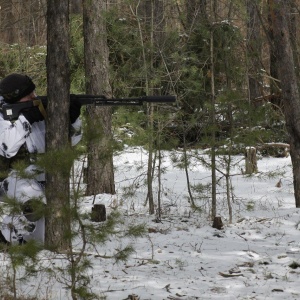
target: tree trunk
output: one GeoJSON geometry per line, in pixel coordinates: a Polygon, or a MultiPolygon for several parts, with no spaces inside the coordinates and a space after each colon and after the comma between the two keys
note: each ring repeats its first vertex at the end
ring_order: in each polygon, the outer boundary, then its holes
{"type": "Polygon", "coordinates": [[[70,13],[73,14],[78,14],[82,13],[82,1],[80,0],[70,0],[70,13]]]}
{"type": "Polygon", "coordinates": [[[1,1],[0,18],[0,27],[2,38],[1,37],[1,42],[11,44],[13,44],[16,34],[16,29],[13,25],[14,23],[14,19],[12,1],[10,0],[3,0],[5,1],[1,1]]]}
{"type": "Polygon", "coordinates": [[[289,25],[289,4],[293,4],[295,1],[279,0],[271,0],[269,1],[274,38],[274,48],[277,58],[278,74],[280,81],[282,92],[282,96],[287,130],[289,134],[291,155],[293,170],[293,179],[296,208],[300,208],[300,117],[300,98],[298,86],[298,79],[296,75],[294,59],[290,37],[289,25]]]}
{"type": "MultiPolygon", "coordinates": [[[[83,0],[83,7],[84,46],[85,56],[86,93],[94,95],[103,94],[111,98],[111,90],[109,82],[109,65],[106,27],[106,23],[103,16],[106,10],[106,1],[94,0],[83,0]]],[[[88,157],[87,184],[86,195],[95,195],[101,193],[115,194],[113,163],[113,154],[111,142],[112,141],[111,124],[111,108],[107,107],[104,108],[88,106],[86,110],[88,118],[88,127],[86,130],[91,132],[88,135],[88,157]]]]}
{"type": "MultiPolygon", "coordinates": [[[[261,35],[261,23],[259,19],[257,5],[256,1],[250,0],[246,0],[247,12],[247,43],[248,65],[248,77],[249,95],[250,101],[255,99],[262,95],[262,78],[259,74],[261,73],[261,52],[262,48],[261,35]]],[[[254,105],[260,104],[260,102],[254,101],[254,105]]]]}
{"type": "MultiPolygon", "coordinates": [[[[268,0],[268,8],[269,6],[268,13],[268,36],[271,43],[269,52],[270,66],[270,74],[272,79],[270,81],[270,95],[277,95],[281,93],[279,83],[275,80],[273,79],[277,79],[279,78],[278,71],[277,59],[275,51],[275,48],[273,44],[274,40],[273,19],[274,18],[273,13],[274,13],[272,9],[271,8],[273,0],[268,0]]],[[[282,107],[282,101],[281,97],[272,97],[271,99],[271,103],[272,103],[277,107],[282,107]]]]}
{"type": "Polygon", "coordinates": [[[211,134],[211,168],[212,190],[212,200],[211,217],[215,219],[217,212],[217,193],[216,162],[216,117],[215,106],[216,102],[215,95],[215,77],[214,71],[215,71],[214,44],[214,35],[212,30],[211,29],[210,38],[210,56],[211,54],[210,61],[211,83],[211,123],[213,128],[211,134]]]}
{"type": "MultiPolygon", "coordinates": [[[[69,48],[69,18],[68,1],[53,0],[49,0],[47,8],[47,74],[48,88],[47,92],[48,98],[47,114],[48,114],[46,122],[47,128],[46,137],[47,155],[65,150],[68,144],[69,130],[69,90],[70,86],[69,79],[69,60],[68,56],[69,48]]],[[[47,170],[47,183],[46,188],[47,204],[50,213],[46,216],[46,234],[45,236],[46,246],[60,250],[65,250],[69,248],[70,239],[69,204],[69,174],[54,164],[51,173],[47,170]]]]}

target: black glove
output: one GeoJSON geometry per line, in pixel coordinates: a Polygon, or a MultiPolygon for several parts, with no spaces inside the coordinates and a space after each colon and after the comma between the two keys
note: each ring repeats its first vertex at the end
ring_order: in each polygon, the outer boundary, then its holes
{"type": "Polygon", "coordinates": [[[30,107],[32,108],[22,110],[21,112],[26,119],[27,119],[30,124],[34,124],[32,123],[40,121],[44,120],[44,117],[40,111],[40,109],[36,106],[30,107]]]}
{"type": "Polygon", "coordinates": [[[77,119],[80,115],[81,109],[81,104],[78,100],[74,99],[76,100],[71,100],[69,113],[70,115],[70,121],[72,125],[77,119]]]}

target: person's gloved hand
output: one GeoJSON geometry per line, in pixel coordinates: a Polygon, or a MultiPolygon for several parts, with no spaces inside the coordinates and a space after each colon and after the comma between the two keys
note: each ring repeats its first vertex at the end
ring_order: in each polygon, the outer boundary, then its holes
{"type": "Polygon", "coordinates": [[[70,115],[70,121],[72,125],[77,119],[80,115],[81,108],[81,104],[78,100],[74,99],[76,100],[71,100],[69,113],[70,115]]]}
{"type": "Polygon", "coordinates": [[[32,123],[40,121],[44,120],[44,117],[40,111],[39,107],[37,106],[30,107],[32,108],[22,110],[21,112],[26,119],[27,119],[30,124],[34,124],[32,123]]]}

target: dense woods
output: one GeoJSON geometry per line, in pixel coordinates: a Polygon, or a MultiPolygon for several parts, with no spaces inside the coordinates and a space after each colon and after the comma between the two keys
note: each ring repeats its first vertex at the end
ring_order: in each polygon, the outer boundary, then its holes
{"type": "MultiPolygon", "coordinates": [[[[218,197],[217,186],[221,177],[225,179],[227,204],[230,224],[232,217],[231,157],[236,154],[245,154],[246,163],[245,172],[249,175],[258,172],[256,155],[284,157],[291,154],[296,207],[300,207],[300,156],[299,29],[299,0],[137,0],[77,1],[15,0],[0,0],[0,79],[13,72],[28,74],[35,81],[38,95],[48,95],[49,99],[47,126],[47,149],[51,154],[57,150],[72,160],[65,165],[70,170],[74,157],[84,154],[84,160],[88,162],[84,176],[87,184],[85,195],[94,195],[102,193],[115,194],[113,156],[115,149],[122,149],[123,145],[142,145],[148,152],[148,170],[146,175],[147,197],[145,201],[150,214],[160,214],[160,192],[157,197],[153,192],[153,183],[156,179],[160,185],[161,167],[161,150],[182,149],[182,157],[174,159],[186,172],[190,206],[195,209],[199,208],[188,176],[189,157],[186,150],[206,149],[209,159],[197,158],[206,167],[211,169],[210,204],[207,213],[211,220],[218,218],[218,197]],[[153,95],[175,95],[177,100],[173,105],[156,105],[148,104],[141,107],[86,107],[82,109],[85,137],[76,154],[69,155],[67,118],[56,118],[67,115],[70,94],[99,94],[111,98],[148,96],[153,95]]],[[[72,244],[71,219],[79,222],[78,234],[84,241],[81,255],[85,249],[88,234],[75,208],[67,222],[60,211],[70,211],[69,173],[53,170],[47,173],[48,192],[47,197],[50,210],[47,220],[46,243],[61,250],[71,250],[72,244]],[[58,211],[59,218],[54,218],[50,207],[58,211]]],[[[81,266],[71,252],[68,258],[74,270],[81,266]]],[[[72,299],[77,299],[76,281],[75,276],[72,288],[72,299]]],[[[107,232],[111,232],[112,221],[106,225],[107,232]]],[[[72,192],[73,200],[83,195],[72,192]]]]}
{"type": "MultiPolygon", "coordinates": [[[[298,86],[298,36],[297,31],[299,20],[297,1],[243,1],[239,0],[209,1],[198,0],[188,1],[157,0],[137,1],[119,1],[83,2],[72,0],[69,7],[70,30],[65,38],[70,40],[69,60],[70,64],[70,93],[98,93],[118,97],[174,94],[177,98],[176,105],[155,107],[151,106],[144,107],[144,115],[139,114],[136,108],[104,109],[98,110],[87,108],[86,113],[91,116],[90,120],[102,119],[101,127],[91,123],[87,128],[99,128],[99,134],[103,136],[97,143],[94,137],[88,144],[89,163],[87,194],[106,192],[114,194],[112,156],[113,142],[110,136],[111,126],[128,143],[144,145],[149,149],[148,201],[150,213],[154,213],[152,190],[152,167],[155,163],[156,152],[160,149],[184,147],[184,149],[210,147],[212,174],[212,218],[216,215],[216,180],[215,156],[227,150],[227,154],[246,153],[246,147],[256,147],[262,155],[282,155],[284,147],[264,146],[273,143],[291,143],[291,152],[294,167],[296,206],[300,207],[300,195],[298,191],[298,145],[297,112],[299,107],[298,86]],[[127,139],[127,135],[117,130],[128,123],[135,133],[134,138],[127,139]]],[[[47,32],[47,12],[46,1],[3,1],[0,10],[1,49],[0,76],[13,72],[26,72],[36,80],[39,94],[45,94],[52,84],[46,61],[54,50],[47,53],[47,37],[51,36],[51,30],[47,32]]],[[[51,15],[48,9],[48,28],[51,23],[51,15]]]]}
{"type": "MultiPolygon", "coordinates": [[[[151,182],[157,149],[183,147],[210,147],[212,174],[212,218],[216,215],[216,191],[215,156],[227,149],[227,154],[243,153],[248,146],[260,149],[263,155],[282,155],[282,147],[263,147],[271,143],[291,143],[291,152],[294,167],[296,206],[300,206],[300,195],[298,191],[298,135],[297,113],[299,108],[298,81],[298,37],[297,30],[299,22],[297,1],[205,1],[201,0],[185,1],[107,1],[82,3],[70,0],[69,14],[70,30],[62,27],[61,22],[54,25],[62,31],[67,31],[65,46],[70,41],[69,57],[62,61],[70,63],[70,93],[97,93],[115,97],[172,94],[177,96],[176,106],[144,107],[144,115],[138,114],[135,108],[107,110],[86,109],[86,113],[91,116],[90,120],[102,119],[101,127],[91,123],[87,128],[99,128],[99,134],[106,137],[88,143],[89,165],[87,194],[106,192],[114,194],[112,156],[111,123],[116,129],[130,122],[137,136],[125,142],[145,145],[149,150],[148,199],[150,212],[154,213],[151,182]]],[[[47,69],[51,55],[55,60],[55,40],[51,50],[47,44],[53,33],[49,28],[53,15],[49,9],[47,14],[46,1],[3,1],[0,9],[1,50],[0,77],[10,72],[26,72],[36,80],[39,94],[49,92],[56,88],[51,80],[56,76],[47,69]]],[[[68,68],[54,62],[58,66],[57,75],[68,68]]]]}

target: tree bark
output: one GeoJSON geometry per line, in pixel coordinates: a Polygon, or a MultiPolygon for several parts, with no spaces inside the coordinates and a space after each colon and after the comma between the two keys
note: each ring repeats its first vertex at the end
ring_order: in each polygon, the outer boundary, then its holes
{"type": "Polygon", "coordinates": [[[277,58],[278,76],[280,80],[286,125],[290,140],[290,145],[291,157],[293,168],[293,177],[295,200],[296,208],[300,207],[300,116],[300,97],[298,85],[298,79],[296,75],[294,54],[292,48],[288,23],[290,14],[289,13],[288,5],[293,4],[294,1],[280,0],[269,0],[271,20],[273,29],[274,39],[274,49],[277,58]]]}
{"type": "MultiPolygon", "coordinates": [[[[260,96],[261,96],[263,87],[262,86],[262,79],[260,75],[261,71],[261,53],[262,49],[261,34],[261,25],[258,14],[258,10],[256,1],[250,0],[246,0],[248,22],[247,23],[247,41],[248,65],[248,76],[249,96],[250,100],[253,100],[260,96]]],[[[256,105],[262,103],[254,101],[253,104],[256,105]]]]}
{"type": "MultiPolygon", "coordinates": [[[[48,88],[47,93],[48,97],[47,116],[46,148],[47,154],[56,153],[65,149],[69,143],[68,139],[69,135],[69,90],[70,86],[69,77],[69,60],[68,56],[69,48],[69,10],[68,1],[54,0],[49,0],[47,7],[47,74],[48,88]]],[[[69,249],[70,238],[69,205],[69,173],[61,170],[60,171],[59,164],[53,164],[51,172],[47,169],[46,178],[47,182],[46,187],[47,206],[49,209],[49,213],[46,218],[46,233],[45,238],[46,246],[53,248],[59,251],[69,249]]]]}
{"type": "MultiPolygon", "coordinates": [[[[270,74],[272,79],[270,81],[270,94],[273,95],[278,95],[278,93],[281,93],[280,89],[280,85],[277,81],[273,80],[279,78],[278,72],[277,57],[275,52],[275,48],[273,44],[274,40],[274,32],[273,25],[274,13],[272,9],[272,5],[273,0],[268,0],[268,37],[271,44],[270,45],[269,51],[270,67],[270,74]]],[[[272,97],[270,100],[271,104],[272,103],[277,107],[282,107],[282,100],[281,96],[279,97],[272,97]]]]}
{"type": "Polygon", "coordinates": [[[78,14],[82,13],[82,1],[80,0],[70,0],[70,13],[73,14],[78,14]]]}
{"type": "MultiPolygon", "coordinates": [[[[210,111],[211,123],[213,128],[211,132],[211,178],[212,184],[211,191],[212,195],[211,206],[211,216],[213,220],[216,216],[217,212],[217,186],[216,163],[216,124],[216,115],[215,106],[216,102],[215,79],[215,62],[214,39],[214,33],[211,28],[210,35],[210,69],[211,79],[210,77],[211,85],[211,113],[210,111]]],[[[215,15],[215,8],[212,1],[210,4],[210,11],[211,15],[215,15]]],[[[215,20],[211,19],[211,23],[215,20]]]]}
{"type": "Polygon", "coordinates": [[[5,43],[12,44],[14,41],[16,34],[17,29],[13,26],[14,22],[13,8],[12,1],[10,0],[3,0],[5,1],[1,1],[0,6],[1,4],[0,15],[1,34],[2,36],[1,41],[5,43]]]}
{"type": "MultiPolygon", "coordinates": [[[[85,56],[86,93],[94,95],[101,94],[111,98],[111,90],[109,82],[109,67],[106,24],[103,15],[106,10],[107,1],[99,0],[83,0],[83,7],[84,46],[85,56]]],[[[87,131],[92,130],[88,136],[88,157],[87,184],[86,195],[95,195],[101,193],[115,194],[113,160],[111,124],[112,123],[111,114],[111,108],[94,107],[90,106],[86,108],[88,120],[88,126],[87,131]]]]}

